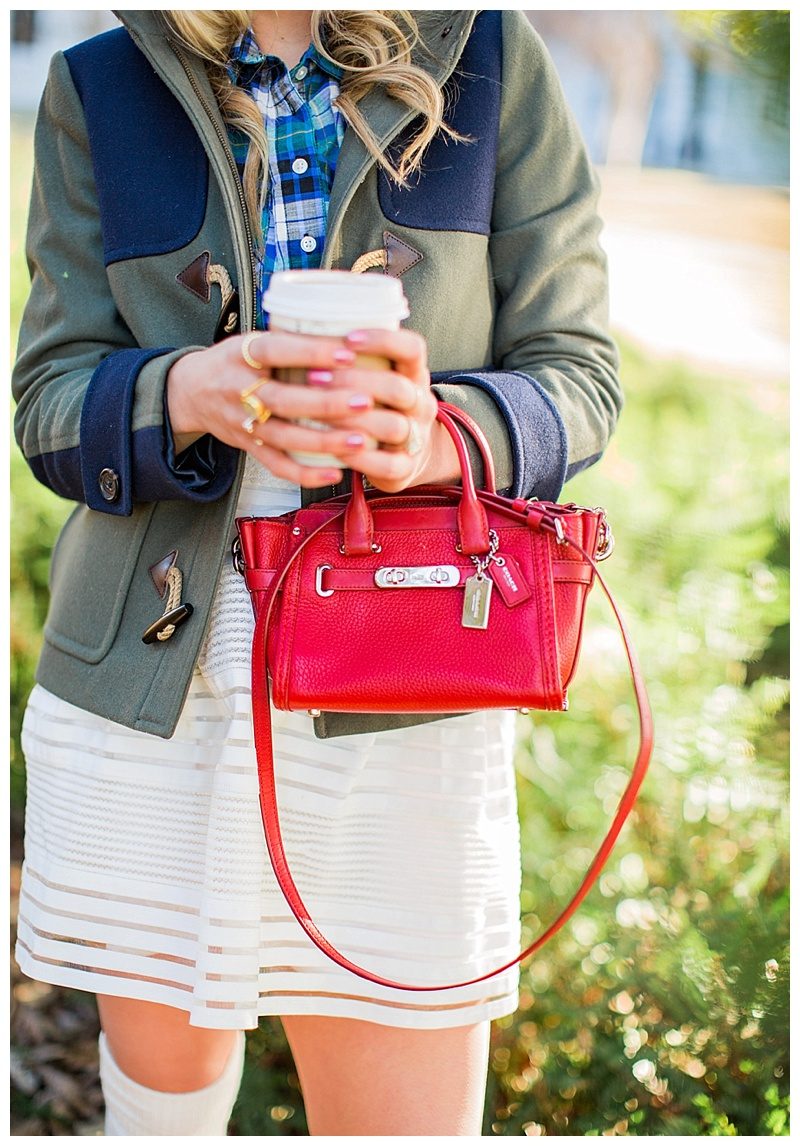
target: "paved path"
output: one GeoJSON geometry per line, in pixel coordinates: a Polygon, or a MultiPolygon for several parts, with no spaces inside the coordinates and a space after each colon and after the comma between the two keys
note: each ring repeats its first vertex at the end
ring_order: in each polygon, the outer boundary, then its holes
{"type": "Polygon", "coordinates": [[[601,213],[606,224],[602,241],[610,259],[611,320],[616,330],[661,356],[681,358],[703,367],[778,382],[787,380],[789,365],[789,194],[783,190],[718,184],[703,176],[676,171],[601,169],[601,213]]]}

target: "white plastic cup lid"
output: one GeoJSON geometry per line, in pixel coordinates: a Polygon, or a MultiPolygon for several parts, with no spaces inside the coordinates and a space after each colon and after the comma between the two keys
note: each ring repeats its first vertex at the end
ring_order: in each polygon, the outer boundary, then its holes
{"type": "Polygon", "coordinates": [[[333,270],[294,270],[274,272],[262,300],[263,309],[273,318],[295,326],[318,322],[327,327],[341,325],[345,331],[359,327],[394,328],[410,313],[400,280],[387,275],[333,270]]]}

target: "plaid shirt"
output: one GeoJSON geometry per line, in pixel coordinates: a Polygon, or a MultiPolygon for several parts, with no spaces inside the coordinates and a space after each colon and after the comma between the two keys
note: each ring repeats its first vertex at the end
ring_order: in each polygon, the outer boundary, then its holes
{"type": "MultiPolygon", "coordinates": [[[[333,103],[338,95],[341,70],[322,57],[312,44],[290,72],[278,57],[262,53],[249,29],[232,46],[229,68],[230,79],[253,96],[264,118],[269,150],[269,186],[262,217],[265,245],[257,283],[256,323],[261,329],[266,324],[260,301],[274,270],[319,268],[325,237],[329,198],[338,155],[346,125],[333,103]]],[[[241,175],[247,154],[248,140],[243,134],[229,129],[230,142],[241,175]]]]}

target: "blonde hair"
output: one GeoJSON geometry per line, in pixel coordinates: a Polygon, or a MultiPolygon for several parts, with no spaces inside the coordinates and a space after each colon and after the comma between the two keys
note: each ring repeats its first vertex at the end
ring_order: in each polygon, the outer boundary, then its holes
{"type": "MultiPolygon", "coordinates": [[[[411,62],[411,52],[420,40],[417,24],[412,12],[350,11],[313,11],[310,36],[316,49],[343,70],[336,107],[376,161],[399,184],[406,187],[408,176],[419,167],[427,145],[440,130],[456,141],[464,138],[444,123],[444,96],[435,80],[422,68],[411,62]],[[422,121],[395,164],[388,159],[359,109],[358,103],[376,84],[418,116],[422,121]]],[[[248,10],[167,10],[162,13],[169,31],[176,40],[203,60],[225,122],[248,137],[249,145],[243,176],[243,187],[252,225],[261,242],[261,213],[267,190],[264,174],[268,163],[268,145],[262,116],[250,95],[230,82],[226,67],[233,42],[251,25],[248,10]]]]}

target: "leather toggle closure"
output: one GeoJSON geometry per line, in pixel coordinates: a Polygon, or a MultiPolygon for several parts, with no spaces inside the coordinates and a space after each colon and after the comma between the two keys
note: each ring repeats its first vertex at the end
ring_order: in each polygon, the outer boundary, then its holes
{"type": "Polygon", "coordinates": [[[210,303],[212,296],[212,285],[216,284],[220,290],[220,311],[213,339],[215,343],[226,337],[239,332],[241,319],[240,312],[240,300],[238,291],[234,286],[227,270],[222,264],[212,263],[210,252],[206,250],[196,257],[189,265],[176,275],[176,280],[204,303],[210,303]]]}
{"type": "Polygon", "coordinates": [[[358,257],[350,268],[352,273],[361,273],[373,269],[379,269],[384,273],[392,277],[399,278],[423,259],[424,254],[389,231],[383,231],[384,246],[365,253],[358,257]]]}
{"type": "Polygon", "coordinates": [[[190,618],[193,612],[193,606],[188,603],[184,603],[173,609],[167,611],[155,622],[146,629],[142,636],[143,643],[148,644],[169,639],[177,627],[190,618]]]}
{"type": "Polygon", "coordinates": [[[165,611],[159,618],[146,628],[141,639],[146,644],[165,641],[171,638],[177,628],[193,615],[193,606],[187,602],[181,602],[183,579],[182,573],[176,564],[178,554],[177,550],[173,550],[149,568],[150,575],[158,595],[165,600],[165,611]]]}

